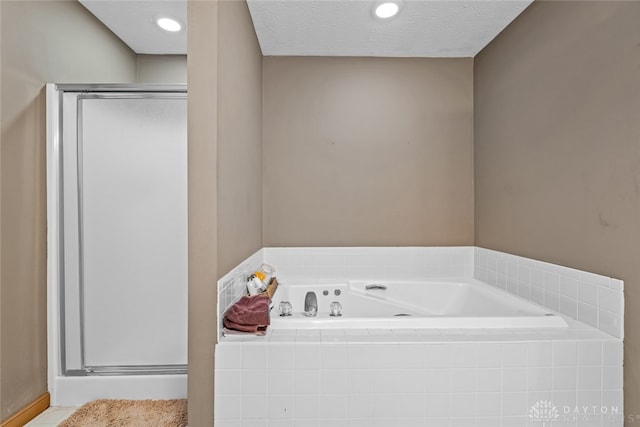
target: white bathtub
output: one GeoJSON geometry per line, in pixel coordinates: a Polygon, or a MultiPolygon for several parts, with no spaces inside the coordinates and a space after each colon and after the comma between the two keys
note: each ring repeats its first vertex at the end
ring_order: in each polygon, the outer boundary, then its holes
{"type": "Polygon", "coordinates": [[[271,329],[314,329],[433,328],[443,329],[454,328],[558,328],[567,327],[565,319],[550,310],[471,278],[453,279],[448,278],[418,282],[402,282],[352,281],[340,284],[314,285],[281,284],[274,297],[271,318],[271,329]],[[317,317],[307,317],[303,315],[306,292],[315,292],[318,304],[317,317]],[[293,315],[285,317],[279,315],[279,305],[281,301],[289,301],[293,308],[293,315]],[[332,301],[338,301],[342,306],[342,316],[329,316],[329,306],[332,301]],[[386,289],[366,289],[367,285],[383,285],[386,289]]]}

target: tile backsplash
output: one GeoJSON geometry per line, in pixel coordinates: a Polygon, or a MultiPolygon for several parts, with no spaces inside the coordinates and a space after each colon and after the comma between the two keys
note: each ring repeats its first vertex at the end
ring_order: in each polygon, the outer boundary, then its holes
{"type": "Polygon", "coordinates": [[[260,249],[220,279],[217,284],[218,290],[218,310],[217,315],[218,323],[217,328],[219,335],[222,327],[222,317],[227,309],[241,297],[247,293],[246,284],[247,277],[259,268],[263,262],[263,253],[264,249],[260,249]]]}
{"type": "Polygon", "coordinates": [[[474,247],[356,247],[322,248],[264,248],[264,261],[275,266],[280,281],[310,284],[315,284],[329,281],[346,282],[350,280],[420,280],[425,278],[456,277],[471,277],[473,273],[474,247]]]}
{"type": "Polygon", "coordinates": [[[624,338],[624,283],[620,280],[574,269],[482,248],[476,247],[474,258],[474,278],[517,295],[599,329],[604,332],[618,338],[624,338]]]}

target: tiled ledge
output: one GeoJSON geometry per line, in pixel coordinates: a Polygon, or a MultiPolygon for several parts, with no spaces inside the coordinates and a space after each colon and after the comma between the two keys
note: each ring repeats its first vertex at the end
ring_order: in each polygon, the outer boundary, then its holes
{"type": "Polygon", "coordinates": [[[231,342],[296,343],[335,343],[339,344],[372,343],[429,343],[500,342],[562,341],[584,341],[595,340],[620,342],[620,340],[585,324],[563,316],[568,324],[568,328],[530,329],[344,329],[332,329],[328,330],[312,329],[268,329],[265,336],[241,335],[232,335],[221,338],[220,342],[225,343],[231,342]]]}

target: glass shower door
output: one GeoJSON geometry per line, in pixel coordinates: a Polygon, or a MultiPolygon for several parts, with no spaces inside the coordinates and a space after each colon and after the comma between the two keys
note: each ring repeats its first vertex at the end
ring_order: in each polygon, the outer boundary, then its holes
{"type": "Polygon", "coordinates": [[[66,372],[71,375],[156,372],[185,372],[187,360],[187,185],[186,94],[132,93],[65,93],[63,97],[63,182],[64,262],[63,285],[65,353],[63,357],[66,372]]]}

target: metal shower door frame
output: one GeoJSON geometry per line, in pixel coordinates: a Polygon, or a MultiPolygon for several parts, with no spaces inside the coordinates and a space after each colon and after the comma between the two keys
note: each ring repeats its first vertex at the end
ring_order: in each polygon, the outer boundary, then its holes
{"type": "Polygon", "coordinates": [[[188,86],[182,85],[62,84],[47,84],[47,242],[47,284],[49,380],[50,385],[55,376],[132,375],[187,374],[187,365],[86,366],[85,362],[84,292],[84,263],[82,249],[83,242],[82,199],[82,132],[81,108],[76,107],[77,139],[77,192],[78,212],[79,290],[80,366],[67,367],[67,326],[65,320],[66,309],[65,298],[65,244],[63,162],[63,94],[76,93],[78,106],[84,99],[106,99],[110,98],[155,99],[161,98],[186,99],[188,86]]]}

